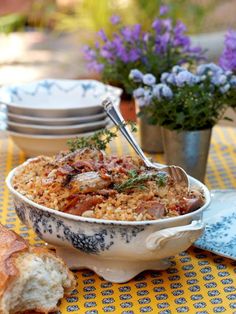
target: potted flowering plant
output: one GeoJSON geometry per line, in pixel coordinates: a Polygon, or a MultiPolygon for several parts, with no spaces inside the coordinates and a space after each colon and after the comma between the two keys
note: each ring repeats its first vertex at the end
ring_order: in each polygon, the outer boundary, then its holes
{"type": "Polygon", "coordinates": [[[230,30],[226,33],[225,37],[224,48],[219,60],[219,63],[222,68],[226,70],[229,70],[235,73],[236,73],[236,31],[230,30]]]}
{"type": "Polygon", "coordinates": [[[174,64],[193,63],[203,57],[203,51],[198,47],[192,47],[190,39],[186,34],[186,28],[184,24],[179,21],[175,23],[170,19],[163,16],[168,13],[167,7],[163,6],[160,9],[160,16],[154,20],[149,30],[145,32],[139,24],[129,26],[122,24],[118,16],[112,16],[111,21],[114,32],[111,38],[108,38],[104,31],[100,30],[98,33],[99,40],[96,42],[95,47],[85,47],[85,57],[88,63],[89,69],[93,70],[100,73],[104,81],[116,85],[123,88],[126,95],[131,99],[132,91],[134,87],[133,82],[127,79],[131,69],[138,68],[140,71],[153,73],[158,79],[163,71],[168,71],[174,64]]]}
{"type": "Polygon", "coordinates": [[[163,127],[163,132],[164,148],[166,156],[166,162],[169,164],[176,164],[186,169],[189,174],[203,181],[205,173],[210,140],[212,127],[221,119],[224,117],[225,110],[229,107],[235,108],[235,100],[236,78],[231,71],[226,71],[214,64],[200,64],[194,73],[187,70],[183,67],[178,66],[174,66],[170,72],[164,72],[161,76],[161,82],[157,85],[155,77],[151,74],[144,75],[135,69],[135,82],[140,86],[133,93],[136,100],[140,108],[140,115],[146,117],[149,123],[163,127]]]}
{"type": "MultiPolygon", "coordinates": [[[[230,30],[229,29],[225,36],[225,39],[224,48],[219,60],[219,64],[224,70],[234,72],[232,73],[236,74],[236,31],[230,30]]],[[[236,108],[236,91],[232,89],[231,94],[232,102],[236,108]]]]}

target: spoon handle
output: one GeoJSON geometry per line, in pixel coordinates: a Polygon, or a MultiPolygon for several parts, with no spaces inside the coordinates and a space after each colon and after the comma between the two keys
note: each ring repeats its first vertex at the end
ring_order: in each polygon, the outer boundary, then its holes
{"type": "Polygon", "coordinates": [[[102,103],[102,105],[106,113],[110,118],[116,126],[118,126],[121,132],[133,148],[135,151],[141,158],[144,162],[146,166],[151,167],[153,166],[151,162],[149,160],[144,154],[142,150],[136,141],[129,129],[125,124],[125,122],[121,114],[117,108],[113,104],[110,98],[106,98],[102,103]]]}

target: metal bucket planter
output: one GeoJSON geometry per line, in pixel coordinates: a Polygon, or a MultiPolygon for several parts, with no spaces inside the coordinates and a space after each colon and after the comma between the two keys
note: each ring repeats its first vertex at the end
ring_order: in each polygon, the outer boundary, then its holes
{"type": "Polygon", "coordinates": [[[210,144],[211,134],[211,129],[202,130],[196,131],[172,131],[162,127],[162,132],[166,163],[180,166],[185,169],[188,174],[194,177],[203,182],[205,177],[208,156],[210,144]]]}
{"type": "Polygon", "coordinates": [[[144,151],[150,153],[163,153],[163,144],[162,140],[161,127],[157,125],[152,125],[148,124],[148,123],[144,117],[140,117],[140,136],[141,146],[143,150],[144,151]]]}

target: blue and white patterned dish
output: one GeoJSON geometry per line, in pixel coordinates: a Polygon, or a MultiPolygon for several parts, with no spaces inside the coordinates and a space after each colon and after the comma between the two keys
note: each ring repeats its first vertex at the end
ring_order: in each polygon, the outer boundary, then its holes
{"type": "Polygon", "coordinates": [[[222,256],[228,257],[232,259],[236,260],[236,189],[231,189],[227,190],[211,190],[211,203],[209,207],[204,211],[203,216],[203,220],[206,224],[206,228],[204,234],[196,241],[194,245],[198,247],[212,252],[222,256]]]}
{"type": "Polygon", "coordinates": [[[12,113],[15,114],[40,117],[66,117],[92,115],[97,114],[103,111],[103,109],[100,105],[102,100],[105,96],[113,97],[115,103],[119,103],[122,90],[118,88],[93,80],[71,80],[47,79],[36,82],[18,85],[7,86],[0,89],[0,102],[7,103],[7,110],[12,113]]]}
{"type": "Polygon", "coordinates": [[[31,201],[17,191],[12,183],[12,179],[19,170],[27,164],[35,161],[35,159],[30,159],[23,164],[19,166],[10,172],[6,180],[7,185],[12,195],[16,211],[21,221],[26,225],[34,230],[39,237],[56,248],[57,254],[63,258],[70,268],[75,269],[88,268],[94,270],[97,274],[110,281],[115,282],[123,282],[127,281],[143,271],[149,269],[159,270],[168,268],[171,265],[169,257],[184,251],[190,247],[202,233],[204,229],[204,224],[202,220],[203,213],[210,203],[210,194],[208,189],[199,181],[189,176],[191,185],[203,191],[206,199],[206,203],[202,207],[195,211],[181,216],[149,221],[118,221],[90,218],[77,216],[51,209],[31,201]]]}
{"type": "Polygon", "coordinates": [[[110,121],[108,119],[104,119],[101,121],[94,121],[87,123],[70,125],[62,126],[64,125],[58,126],[52,126],[38,125],[24,124],[8,121],[8,125],[7,130],[25,134],[36,135],[65,135],[69,134],[71,135],[76,134],[80,134],[84,133],[98,130],[104,128],[108,126],[110,121]]]}
{"type": "MultiPolygon", "coordinates": [[[[80,124],[92,122],[96,121],[101,121],[105,119],[106,118],[106,114],[107,113],[103,112],[98,114],[80,117],[81,116],[77,117],[59,118],[44,118],[44,119],[37,117],[26,116],[22,115],[18,115],[10,113],[7,114],[8,120],[9,121],[19,123],[35,125],[57,126],[62,126],[80,124]]],[[[1,120],[1,115],[0,118],[1,120]]]]}

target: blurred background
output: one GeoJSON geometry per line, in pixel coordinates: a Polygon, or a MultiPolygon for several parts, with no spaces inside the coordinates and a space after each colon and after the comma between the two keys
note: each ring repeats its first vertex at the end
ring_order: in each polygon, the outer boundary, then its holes
{"type": "Polygon", "coordinates": [[[236,28],[236,0],[192,0],[164,1],[154,0],[150,1],[142,0],[101,0],[97,1],[91,0],[0,0],[0,85],[30,81],[42,78],[78,78],[97,77],[94,73],[88,72],[83,56],[82,47],[87,44],[95,41],[95,33],[102,28],[108,33],[113,31],[109,19],[114,14],[120,15],[125,24],[141,23],[144,27],[150,25],[150,21],[158,14],[160,5],[164,3],[171,6],[170,15],[173,19],[181,19],[186,25],[194,43],[198,44],[207,49],[207,55],[210,60],[217,61],[219,55],[222,51],[225,31],[229,28],[236,28]]]}

